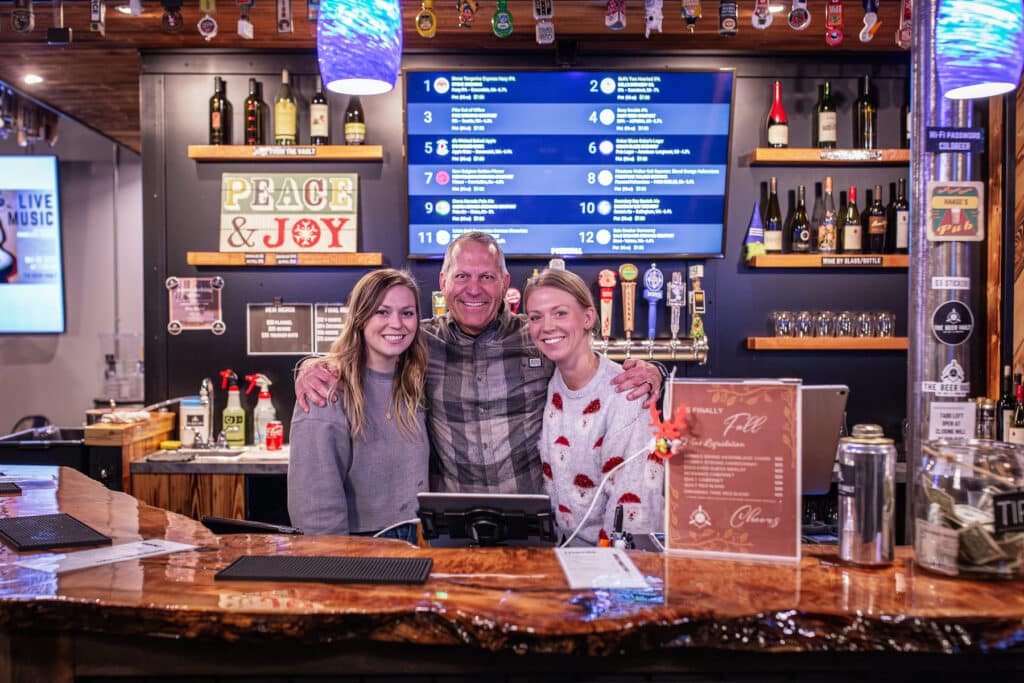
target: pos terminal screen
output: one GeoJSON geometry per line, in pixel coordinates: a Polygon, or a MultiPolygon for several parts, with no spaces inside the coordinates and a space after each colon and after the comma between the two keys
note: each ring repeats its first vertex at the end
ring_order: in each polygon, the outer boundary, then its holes
{"type": "Polygon", "coordinates": [[[722,256],[725,235],[730,139],[735,74],[731,71],[493,70],[484,71],[410,70],[406,72],[405,120],[408,182],[409,254],[413,257],[440,257],[451,240],[466,231],[479,230],[493,234],[509,257],[722,256]]]}

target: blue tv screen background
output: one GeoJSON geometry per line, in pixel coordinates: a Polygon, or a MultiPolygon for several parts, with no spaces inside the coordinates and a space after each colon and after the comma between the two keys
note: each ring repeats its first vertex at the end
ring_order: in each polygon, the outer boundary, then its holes
{"type": "Polygon", "coordinates": [[[0,333],[61,333],[65,331],[65,315],[61,242],[61,225],[57,158],[50,156],[0,156],[0,333]]]}
{"type": "Polygon", "coordinates": [[[488,71],[412,70],[406,72],[406,139],[408,178],[409,256],[417,257],[441,256],[451,240],[468,230],[481,230],[496,236],[508,256],[535,257],[706,257],[723,255],[734,73],[730,71],[647,71],[573,70],[488,71]]]}

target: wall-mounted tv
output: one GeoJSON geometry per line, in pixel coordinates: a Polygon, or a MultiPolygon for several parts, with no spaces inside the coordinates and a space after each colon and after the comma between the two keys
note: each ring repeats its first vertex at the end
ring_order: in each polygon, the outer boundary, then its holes
{"type": "Polygon", "coordinates": [[[57,158],[50,156],[0,156],[0,333],[61,333],[65,331],[65,321],[58,170],[57,158]]]}
{"type": "Polygon", "coordinates": [[[407,70],[405,120],[408,179],[409,256],[436,257],[463,231],[480,230],[494,234],[509,257],[715,257],[724,254],[730,139],[735,73],[728,70],[683,71],[567,70],[407,70]]]}

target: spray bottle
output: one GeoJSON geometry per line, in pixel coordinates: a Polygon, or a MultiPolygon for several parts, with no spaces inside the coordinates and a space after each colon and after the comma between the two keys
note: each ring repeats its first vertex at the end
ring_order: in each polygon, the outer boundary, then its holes
{"type": "Polygon", "coordinates": [[[266,427],[268,423],[278,419],[269,390],[271,382],[263,373],[255,373],[244,377],[249,383],[246,392],[247,396],[255,386],[259,385],[258,400],[253,412],[254,426],[253,438],[254,443],[262,449],[266,449],[266,427]]]}
{"type": "Polygon", "coordinates": [[[241,404],[237,375],[230,369],[225,369],[220,372],[222,379],[222,389],[227,389],[227,404],[222,413],[221,425],[229,446],[234,447],[244,447],[246,439],[246,413],[241,404]]]}

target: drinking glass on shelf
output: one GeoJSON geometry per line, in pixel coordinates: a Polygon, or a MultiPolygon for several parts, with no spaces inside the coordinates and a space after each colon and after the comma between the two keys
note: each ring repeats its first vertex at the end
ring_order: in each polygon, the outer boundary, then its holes
{"type": "Polygon", "coordinates": [[[809,311],[801,311],[796,314],[794,327],[795,331],[795,336],[800,337],[812,337],[814,333],[813,317],[809,311]]]}
{"type": "Polygon", "coordinates": [[[838,337],[854,337],[855,319],[852,311],[841,311],[836,318],[835,323],[835,335],[838,337]]]}
{"type": "Polygon", "coordinates": [[[885,311],[881,311],[876,314],[875,331],[877,336],[882,337],[891,337],[895,336],[895,317],[893,313],[885,311]]]}
{"type": "Polygon", "coordinates": [[[795,332],[794,325],[794,318],[791,312],[787,311],[774,311],[772,315],[773,328],[775,336],[782,337],[794,336],[795,332]]]}
{"type": "Polygon", "coordinates": [[[855,336],[860,337],[870,337],[875,336],[875,314],[871,312],[857,312],[855,319],[855,336]]]}
{"type": "Polygon", "coordinates": [[[814,334],[818,337],[830,337],[835,336],[836,316],[832,311],[827,310],[819,311],[814,314],[814,334]]]}

